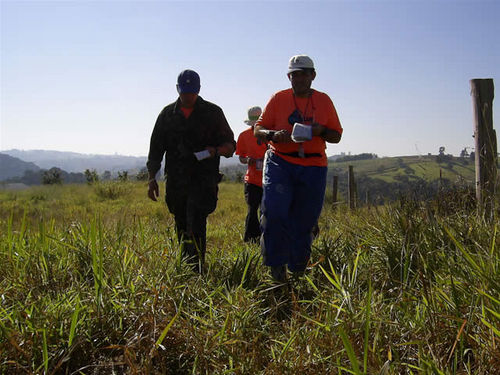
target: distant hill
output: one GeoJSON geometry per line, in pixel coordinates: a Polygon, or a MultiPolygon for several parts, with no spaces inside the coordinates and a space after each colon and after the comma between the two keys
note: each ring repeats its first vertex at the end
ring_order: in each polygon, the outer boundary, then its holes
{"type": "Polygon", "coordinates": [[[25,171],[29,170],[36,171],[41,170],[38,166],[33,163],[24,161],[20,159],[6,154],[0,153],[0,181],[8,179],[14,177],[18,177],[23,175],[25,171]]]}
{"type": "MultiPolygon", "coordinates": [[[[114,173],[125,170],[132,172],[137,171],[146,166],[147,157],[143,156],[139,157],[118,155],[107,155],[85,154],[71,152],[67,152],[44,150],[22,150],[13,149],[1,152],[24,161],[34,163],[39,167],[45,169],[56,167],[68,172],[82,172],[88,169],[94,169],[101,175],[105,170],[114,173]]],[[[223,157],[221,160],[221,166],[225,166],[238,163],[238,159],[235,157],[228,159],[223,157]]]]}
{"type": "Polygon", "coordinates": [[[432,156],[409,156],[393,157],[375,158],[367,160],[337,161],[329,163],[329,168],[332,172],[335,170],[339,172],[347,171],[349,165],[353,166],[355,176],[364,176],[381,180],[390,183],[400,181],[405,176],[410,180],[423,179],[429,182],[440,178],[440,172],[442,179],[446,179],[453,182],[459,179],[472,183],[475,181],[475,169],[474,160],[467,158],[461,158],[448,155],[442,157],[432,156]]]}
{"type": "Polygon", "coordinates": [[[352,165],[356,183],[358,199],[363,202],[380,203],[397,199],[401,196],[411,193],[425,199],[435,195],[440,188],[452,188],[463,187],[474,188],[475,172],[474,161],[469,158],[454,157],[450,155],[436,156],[410,156],[375,158],[363,160],[337,161],[330,161],[328,167],[328,178],[330,187],[334,175],[338,176],[338,186],[340,197],[345,196],[347,188],[347,175],[349,166],[352,165]]]}
{"type": "Polygon", "coordinates": [[[125,170],[138,170],[144,167],[146,163],[146,157],[140,157],[116,155],[104,155],[84,154],[71,152],[67,152],[43,150],[21,150],[13,149],[1,152],[28,162],[31,162],[44,169],[49,169],[53,167],[59,168],[68,172],[82,172],[86,169],[94,169],[101,173],[107,170],[111,172],[115,172],[125,170]]]}

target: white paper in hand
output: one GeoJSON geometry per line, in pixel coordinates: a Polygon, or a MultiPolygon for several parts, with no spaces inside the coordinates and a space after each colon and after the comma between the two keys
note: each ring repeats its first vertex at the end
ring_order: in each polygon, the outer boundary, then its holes
{"type": "Polygon", "coordinates": [[[311,140],[312,138],[312,128],[311,126],[299,123],[295,123],[293,128],[291,137],[293,141],[297,143],[311,140]]]}
{"type": "Polygon", "coordinates": [[[211,156],[209,151],[207,150],[202,150],[204,151],[196,152],[194,154],[198,161],[200,161],[209,158],[211,156]]]}

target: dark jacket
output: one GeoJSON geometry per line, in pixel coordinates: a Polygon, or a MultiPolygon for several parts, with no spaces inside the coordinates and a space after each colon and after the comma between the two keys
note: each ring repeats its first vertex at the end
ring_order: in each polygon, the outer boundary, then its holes
{"type": "Polygon", "coordinates": [[[216,147],[228,142],[235,143],[233,134],[221,108],[216,105],[198,97],[191,115],[186,119],[180,108],[180,99],[164,108],[159,115],[152,133],[147,165],[148,171],[154,174],[160,169],[162,160],[165,154],[165,172],[167,184],[167,202],[171,211],[170,199],[174,200],[178,194],[183,193],[194,188],[209,192],[215,190],[215,200],[217,192],[217,184],[219,180],[219,157],[212,157],[199,161],[194,157],[195,152],[203,151],[207,146],[216,147]]]}

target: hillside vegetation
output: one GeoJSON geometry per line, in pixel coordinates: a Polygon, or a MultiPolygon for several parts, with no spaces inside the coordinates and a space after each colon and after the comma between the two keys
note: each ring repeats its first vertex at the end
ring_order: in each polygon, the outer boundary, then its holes
{"type": "Polygon", "coordinates": [[[470,188],[474,186],[475,177],[474,162],[468,158],[456,158],[449,155],[441,156],[415,156],[374,158],[365,160],[335,161],[329,163],[329,178],[330,184],[336,174],[339,178],[340,201],[347,195],[348,174],[349,166],[353,166],[353,172],[355,177],[358,200],[360,204],[382,204],[400,199],[404,195],[412,194],[418,199],[428,199],[436,195],[442,189],[470,188]]]}
{"type": "Polygon", "coordinates": [[[408,176],[409,179],[423,179],[429,182],[441,178],[446,179],[454,182],[461,179],[473,184],[475,177],[474,161],[468,158],[460,158],[448,156],[441,159],[436,156],[403,156],[399,157],[388,157],[365,160],[360,160],[329,163],[332,170],[347,170],[349,165],[353,165],[356,176],[357,175],[380,179],[387,182],[395,182],[399,181],[401,176],[408,176]]]}
{"type": "Polygon", "coordinates": [[[209,217],[207,269],[203,276],[194,275],[180,260],[173,219],[163,203],[146,200],[146,183],[112,183],[101,184],[36,186],[21,192],[0,191],[0,373],[11,374],[139,374],[496,374],[500,373],[500,269],[498,223],[485,221],[467,206],[467,201],[455,193],[426,201],[400,200],[396,204],[350,212],[342,205],[335,210],[325,206],[320,221],[321,234],[315,239],[310,266],[303,278],[291,281],[288,287],[273,284],[262,262],[258,246],[241,242],[246,210],[241,183],[221,183],[218,209],[209,217]]]}
{"type": "Polygon", "coordinates": [[[10,156],[6,154],[0,153],[0,181],[8,179],[13,177],[22,176],[25,171],[30,170],[34,171],[38,171],[40,168],[33,163],[23,161],[17,158],[10,156]]]}

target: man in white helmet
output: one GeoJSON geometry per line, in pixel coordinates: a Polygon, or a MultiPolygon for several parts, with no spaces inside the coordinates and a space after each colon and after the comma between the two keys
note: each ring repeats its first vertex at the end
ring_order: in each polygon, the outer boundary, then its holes
{"type": "Polygon", "coordinates": [[[311,233],[320,215],[323,203],[326,185],[327,168],[326,143],[339,143],[343,131],[334,106],[328,95],[310,88],[316,76],[313,60],[308,55],[297,55],[290,58],[287,75],[293,87],[274,93],[255,126],[254,133],[259,140],[269,142],[270,148],[266,154],[263,175],[263,194],[261,227],[262,231],[261,244],[265,265],[270,266],[273,277],[281,283],[287,279],[286,269],[298,275],[302,274],[306,268],[310,257],[312,238],[311,233]]]}

